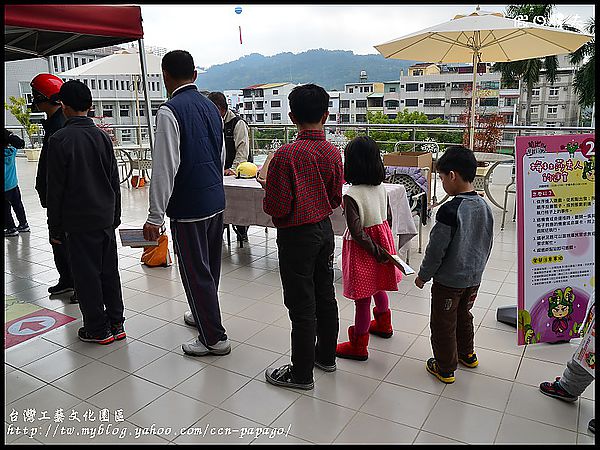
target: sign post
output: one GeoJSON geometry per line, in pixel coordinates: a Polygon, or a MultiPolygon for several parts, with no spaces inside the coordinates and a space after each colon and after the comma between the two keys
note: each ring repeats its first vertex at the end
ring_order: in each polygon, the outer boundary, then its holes
{"type": "Polygon", "coordinates": [[[518,262],[518,344],[567,341],[578,337],[595,284],[595,134],[540,136],[522,136],[516,138],[518,262]]]}

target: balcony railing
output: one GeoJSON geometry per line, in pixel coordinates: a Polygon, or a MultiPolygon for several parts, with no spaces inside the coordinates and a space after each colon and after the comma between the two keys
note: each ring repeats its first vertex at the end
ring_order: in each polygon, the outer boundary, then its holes
{"type": "MultiPolygon", "coordinates": [[[[399,141],[412,141],[428,139],[433,139],[439,144],[441,149],[461,141],[466,125],[462,124],[374,124],[326,123],[325,128],[328,138],[342,150],[350,137],[360,134],[372,135],[384,150],[392,148],[399,141]],[[378,132],[385,132],[386,139],[378,138],[383,134],[378,132]]],[[[297,134],[297,128],[292,124],[249,124],[251,149],[255,155],[265,154],[282,144],[291,142],[297,134]]],[[[505,125],[503,129],[503,137],[497,148],[497,152],[514,154],[514,144],[516,136],[525,136],[565,134],[593,133],[595,129],[591,127],[558,127],[536,126],[519,126],[505,125]]],[[[119,133],[112,133],[115,137],[114,145],[131,151],[149,149],[148,141],[142,137],[141,145],[137,143],[137,126],[127,125],[111,125],[107,128],[111,131],[122,130],[131,130],[131,141],[122,141],[119,133]]],[[[23,128],[19,126],[7,126],[6,128],[21,136],[28,144],[29,140],[23,128]]],[[[41,146],[43,134],[33,136],[37,147],[41,146]]]]}

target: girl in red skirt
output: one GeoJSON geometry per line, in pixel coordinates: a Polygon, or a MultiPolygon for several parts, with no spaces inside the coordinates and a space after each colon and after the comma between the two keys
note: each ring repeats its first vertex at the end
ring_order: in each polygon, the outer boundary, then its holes
{"type": "Polygon", "coordinates": [[[342,259],[343,296],[355,301],[355,324],[348,329],[349,341],[337,345],[335,356],[358,360],[367,360],[369,333],[388,338],[393,334],[387,291],[397,291],[401,273],[385,256],[382,249],[393,255],[396,254],[391,227],[391,213],[384,184],[385,171],[378,146],[374,140],[365,136],[359,136],[348,143],[345,149],[344,176],[347,183],[352,184],[343,197],[343,207],[347,225],[343,238],[342,259]],[[372,296],[376,304],[373,310],[375,320],[371,321],[370,308],[372,296]]]}

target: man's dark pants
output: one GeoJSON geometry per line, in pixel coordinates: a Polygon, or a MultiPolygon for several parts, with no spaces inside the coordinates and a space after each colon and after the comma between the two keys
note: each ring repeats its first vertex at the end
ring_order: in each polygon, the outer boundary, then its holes
{"type": "Polygon", "coordinates": [[[330,219],[327,218],[317,223],[287,228],[278,228],[277,233],[278,257],[285,304],[289,311],[289,316],[292,324],[291,343],[292,378],[296,383],[313,382],[313,367],[315,359],[324,364],[330,365],[335,363],[335,353],[339,328],[338,308],[335,295],[333,262],[335,242],[330,219]]]}
{"type": "Polygon", "coordinates": [[[52,244],[52,249],[56,268],[59,274],[58,284],[68,287],[74,287],[73,277],[69,257],[68,246],[57,244],[52,244]]]}
{"type": "Polygon", "coordinates": [[[431,290],[432,301],[430,322],[432,350],[441,372],[452,372],[456,370],[459,356],[465,357],[469,354],[474,352],[474,335],[473,316],[470,311],[474,304],[479,286],[464,288],[453,288],[442,285],[434,281],[431,290]]]}
{"type": "Polygon", "coordinates": [[[70,258],[75,289],[77,294],[86,332],[93,336],[101,336],[113,324],[124,322],[123,312],[124,308],[118,266],[118,258],[115,231],[113,227],[104,229],[82,232],[66,232],[66,241],[70,258]]]}
{"type": "Polygon", "coordinates": [[[202,221],[189,222],[171,221],[171,229],[175,252],[179,259],[179,269],[186,296],[199,333],[198,340],[206,346],[210,346],[228,338],[221,321],[221,316],[218,298],[218,287],[220,278],[223,224],[223,212],[213,217],[202,221]]]}

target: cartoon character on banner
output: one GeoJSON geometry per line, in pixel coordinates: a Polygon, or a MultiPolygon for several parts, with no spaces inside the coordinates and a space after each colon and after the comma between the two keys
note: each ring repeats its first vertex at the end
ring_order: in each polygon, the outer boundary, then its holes
{"type": "Polygon", "coordinates": [[[548,316],[554,319],[552,325],[552,331],[558,334],[563,333],[567,330],[569,326],[568,322],[573,311],[573,303],[575,296],[571,287],[566,287],[564,292],[560,289],[556,289],[553,295],[548,298],[548,316]]]}
{"type": "Polygon", "coordinates": [[[539,333],[536,334],[531,324],[531,318],[529,312],[526,310],[520,310],[518,316],[520,326],[520,330],[522,330],[524,342],[527,344],[533,344],[539,341],[540,337],[539,333]]]}
{"type": "Polygon", "coordinates": [[[582,174],[582,178],[588,181],[593,182],[595,181],[595,158],[596,157],[592,156],[584,163],[584,166],[582,174]]]}
{"type": "Polygon", "coordinates": [[[532,331],[522,336],[524,340],[530,335],[536,337],[529,343],[565,341],[581,336],[579,329],[584,322],[589,301],[589,294],[582,290],[575,287],[567,286],[546,293],[526,311],[530,316],[520,312],[523,316],[520,329],[526,333],[530,326],[532,331]]]}
{"type": "Polygon", "coordinates": [[[573,141],[573,142],[567,144],[566,147],[563,145],[560,146],[560,149],[564,151],[566,149],[568,152],[571,158],[573,158],[574,157],[576,152],[579,148],[579,144],[578,143],[573,141]]]}
{"type": "Polygon", "coordinates": [[[585,354],[585,360],[588,365],[591,369],[595,370],[595,354],[594,352],[590,352],[585,354]]]}

